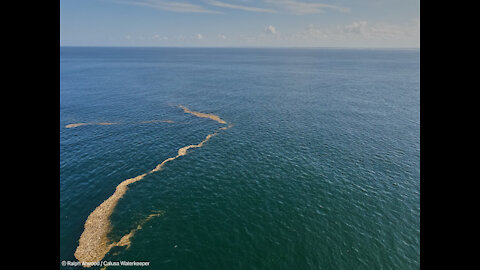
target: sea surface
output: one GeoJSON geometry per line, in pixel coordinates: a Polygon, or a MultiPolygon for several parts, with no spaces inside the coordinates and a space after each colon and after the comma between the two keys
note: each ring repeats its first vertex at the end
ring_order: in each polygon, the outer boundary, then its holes
{"type": "MultiPolygon", "coordinates": [[[[110,239],[117,240],[137,226],[151,213],[164,213],[145,222],[132,238],[130,247],[115,247],[105,256],[104,261],[148,261],[150,265],[141,269],[223,270],[250,269],[420,269],[420,211],[419,50],[362,49],[184,48],[122,48],[60,47],[60,261],[76,261],[74,255],[87,218],[92,211],[111,195],[122,181],[148,172],[167,158],[176,156],[181,147],[198,143],[224,125],[186,113],[178,105],[183,105],[193,111],[215,114],[233,126],[220,132],[201,147],[188,150],[188,154],[167,163],[163,170],[149,174],[131,185],[112,213],[110,239]],[[88,124],[71,128],[65,126],[76,123],[88,124]]],[[[106,269],[138,269],[112,266],[106,269]]],[[[62,265],[59,269],[82,269],[62,265]]]]}

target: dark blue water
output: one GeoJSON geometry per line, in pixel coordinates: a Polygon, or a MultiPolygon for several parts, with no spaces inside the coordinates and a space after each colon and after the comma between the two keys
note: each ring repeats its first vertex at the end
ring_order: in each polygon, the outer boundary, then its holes
{"type": "Polygon", "coordinates": [[[131,248],[114,248],[104,259],[110,261],[149,261],[151,269],[418,269],[420,257],[419,148],[419,50],[317,49],[119,48],[83,48],[61,47],[60,57],[60,259],[75,261],[74,253],[87,216],[114,192],[116,186],[124,180],[148,172],[165,159],[176,155],[178,148],[199,142],[222,125],[214,121],[184,113],[177,105],[181,104],[195,111],[215,114],[234,126],[214,137],[201,148],[191,149],[187,155],[168,163],[162,171],[154,173],[131,185],[127,193],[119,202],[111,218],[113,228],[110,238],[117,239],[135,227],[153,211],[162,210],[165,214],[149,221],[133,236],[131,248]],[[68,129],[64,125],[79,123],[111,122],[115,125],[87,125],[68,129]],[[153,120],[171,120],[175,122],[144,123],[153,120]]]}

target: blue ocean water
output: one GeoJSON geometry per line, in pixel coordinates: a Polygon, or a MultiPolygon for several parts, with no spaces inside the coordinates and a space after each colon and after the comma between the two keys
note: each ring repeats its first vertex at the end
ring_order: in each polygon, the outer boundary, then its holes
{"type": "Polygon", "coordinates": [[[222,125],[214,121],[184,113],[179,103],[195,111],[215,114],[234,126],[221,132],[200,148],[190,149],[188,154],[168,163],[162,171],[150,174],[142,180],[131,185],[111,216],[112,230],[110,239],[118,239],[154,211],[163,210],[164,214],[149,221],[135,235],[129,248],[115,248],[103,259],[109,261],[149,261],[151,269],[420,269],[420,231],[419,50],[354,49],[115,48],[61,47],[60,52],[60,260],[76,261],[74,253],[88,215],[114,192],[120,182],[147,172],[167,158],[175,156],[180,147],[198,143],[222,125]],[[66,128],[69,123],[115,123],[111,125],[88,125],[66,128]]]}

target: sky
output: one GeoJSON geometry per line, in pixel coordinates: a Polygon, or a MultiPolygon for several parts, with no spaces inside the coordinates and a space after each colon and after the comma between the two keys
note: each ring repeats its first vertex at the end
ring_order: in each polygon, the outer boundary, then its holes
{"type": "Polygon", "coordinates": [[[60,0],[60,46],[137,46],[160,47],[338,47],[371,48],[420,48],[420,0],[60,0]]]}

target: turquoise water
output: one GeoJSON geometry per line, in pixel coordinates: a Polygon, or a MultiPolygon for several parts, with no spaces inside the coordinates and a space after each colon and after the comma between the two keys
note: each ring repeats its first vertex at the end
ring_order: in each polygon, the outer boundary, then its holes
{"type": "MultiPolygon", "coordinates": [[[[215,114],[234,126],[213,137],[201,148],[190,149],[188,154],[166,164],[165,169],[148,175],[142,180],[131,185],[111,216],[112,230],[109,238],[117,240],[155,211],[162,210],[164,214],[149,221],[134,235],[130,248],[115,247],[103,259],[109,261],[150,261],[146,269],[419,269],[420,252],[419,85],[419,50],[321,49],[115,48],[84,48],[62,47],[60,51],[60,260],[76,261],[74,253],[88,215],[114,192],[120,182],[147,172],[167,158],[175,156],[180,147],[198,143],[223,125],[211,120],[184,113],[178,103],[200,112],[215,114]],[[69,123],[116,123],[112,125],[88,125],[65,129],[69,123]],[[174,122],[144,122],[153,120],[170,120],[174,122]]],[[[63,269],[80,269],[80,267],[59,267],[63,269]]]]}

